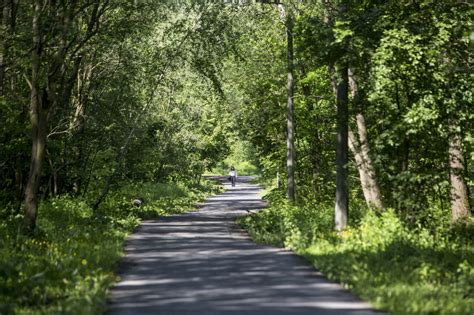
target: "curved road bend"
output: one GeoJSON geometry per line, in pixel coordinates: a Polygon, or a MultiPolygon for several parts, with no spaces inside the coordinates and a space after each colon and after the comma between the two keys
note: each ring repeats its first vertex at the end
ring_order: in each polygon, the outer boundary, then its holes
{"type": "Polygon", "coordinates": [[[111,289],[108,315],[151,314],[182,315],[186,314],[207,315],[281,315],[285,314],[338,315],[357,315],[380,314],[336,284],[327,280],[304,260],[287,250],[256,244],[234,223],[236,217],[264,207],[265,203],[261,200],[259,187],[249,183],[250,178],[240,177],[235,188],[225,183],[227,190],[222,194],[209,198],[198,211],[143,222],[136,232],[128,238],[119,274],[122,280],[111,289]]]}

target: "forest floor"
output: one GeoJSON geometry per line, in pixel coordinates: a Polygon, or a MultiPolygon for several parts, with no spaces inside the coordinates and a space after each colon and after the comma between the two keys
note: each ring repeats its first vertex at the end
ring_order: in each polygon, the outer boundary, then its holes
{"type": "Polygon", "coordinates": [[[249,237],[234,221],[238,217],[261,209],[266,206],[260,195],[261,189],[256,185],[250,183],[251,177],[240,177],[235,188],[224,182],[227,189],[224,193],[208,198],[197,211],[143,222],[136,232],[127,239],[125,250],[125,255],[119,269],[120,281],[111,289],[108,314],[225,314],[270,314],[274,315],[287,314],[378,314],[369,304],[361,301],[337,284],[329,281],[300,257],[287,250],[253,243],[249,237]]]}

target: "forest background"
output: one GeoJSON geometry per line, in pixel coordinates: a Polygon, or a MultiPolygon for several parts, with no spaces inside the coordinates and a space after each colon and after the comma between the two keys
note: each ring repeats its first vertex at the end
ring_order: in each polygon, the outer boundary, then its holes
{"type": "Polygon", "coordinates": [[[268,190],[269,209],[240,220],[256,240],[291,248],[308,259],[331,278],[341,282],[374,305],[395,314],[471,314],[474,308],[474,269],[473,224],[471,215],[474,163],[473,111],[473,5],[468,1],[447,0],[377,1],[323,0],[315,1],[103,1],[1,0],[0,49],[0,312],[16,314],[45,313],[96,313],[104,310],[107,288],[116,280],[113,273],[125,237],[141,219],[190,210],[195,202],[220,189],[203,179],[205,172],[224,173],[234,163],[240,174],[257,173],[268,190]],[[132,202],[139,197],[144,204],[137,208],[132,202]]]}

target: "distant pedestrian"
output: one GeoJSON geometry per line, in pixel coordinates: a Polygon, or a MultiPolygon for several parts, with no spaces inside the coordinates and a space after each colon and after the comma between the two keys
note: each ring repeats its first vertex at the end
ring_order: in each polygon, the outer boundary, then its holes
{"type": "Polygon", "coordinates": [[[237,173],[234,167],[232,166],[231,166],[229,174],[231,183],[232,185],[232,187],[234,187],[236,182],[237,174],[237,173]]]}

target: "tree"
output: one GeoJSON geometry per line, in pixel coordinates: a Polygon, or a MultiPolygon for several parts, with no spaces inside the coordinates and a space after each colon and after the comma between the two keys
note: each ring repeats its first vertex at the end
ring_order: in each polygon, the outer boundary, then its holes
{"type": "Polygon", "coordinates": [[[289,201],[294,202],[295,200],[295,162],[296,164],[295,155],[295,126],[294,103],[294,85],[295,87],[294,78],[294,60],[293,53],[294,55],[293,42],[293,29],[294,19],[291,7],[285,10],[284,6],[280,4],[279,7],[281,15],[285,22],[287,41],[287,197],[289,201]]]}
{"type": "Polygon", "coordinates": [[[383,209],[382,197],[375,173],[374,164],[371,155],[369,142],[367,134],[368,130],[364,113],[363,112],[363,100],[360,94],[357,76],[356,75],[353,69],[349,69],[349,82],[352,98],[352,103],[356,111],[355,120],[356,118],[357,133],[355,133],[350,128],[348,132],[349,140],[349,146],[355,159],[357,170],[358,168],[361,186],[364,196],[366,202],[369,207],[373,207],[379,210],[383,209]]]}
{"type": "Polygon", "coordinates": [[[64,106],[69,100],[71,88],[78,70],[77,64],[72,70],[72,75],[66,71],[71,71],[67,64],[68,58],[74,58],[77,51],[82,48],[85,44],[97,31],[100,18],[108,6],[108,1],[99,2],[77,9],[74,3],[51,3],[46,6],[40,1],[35,1],[32,19],[32,39],[33,47],[31,55],[31,76],[30,83],[31,87],[30,116],[32,131],[32,148],[30,170],[25,190],[25,209],[24,224],[26,231],[32,232],[36,225],[36,221],[38,205],[38,191],[40,183],[46,148],[48,123],[50,113],[59,106],[64,106]],[[71,30],[79,13],[86,12],[87,9],[91,10],[90,18],[87,22],[85,35],[78,40],[75,36],[71,36],[71,30]],[[55,48],[46,46],[48,41],[58,41],[59,45],[55,48]],[[46,17],[55,19],[57,23],[49,23],[46,17]],[[68,74],[72,77],[67,80],[68,74]],[[53,38],[48,37],[51,33],[53,38]]]}
{"type": "Polygon", "coordinates": [[[464,157],[462,151],[462,145],[460,133],[454,133],[449,144],[449,170],[450,182],[451,218],[454,223],[470,217],[471,214],[469,204],[468,191],[466,183],[464,179],[465,170],[464,165],[464,157]]]}
{"type": "Polygon", "coordinates": [[[33,27],[33,48],[31,58],[32,63],[31,88],[30,117],[32,128],[32,148],[30,168],[27,185],[25,191],[25,210],[24,225],[28,231],[35,230],[38,204],[38,191],[46,143],[46,130],[48,105],[46,99],[40,96],[40,67],[42,50],[41,49],[41,39],[42,35],[40,32],[40,19],[42,7],[41,1],[37,0],[34,4],[33,27]]]}
{"type": "Polygon", "coordinates": [[[334,5],[330,0],[322,0],[324,11],[324,23],[336,31],[335,38],[336,43],[342,44],[341,46],[337,45],[336,48],[340,52],[336,52],[337,56],[328,66],[330,72],[332,76],[332,82],[336,100],[336,185],[335,208],[335,226],[336,230],[342,230],[347,226],[348,220],[349,195],[348,182],[348,122],[348,105],[349,101],[348,96],[349,91],[347,54],[348,36],[348,32],[344,28],[345,24],[344,21],[347,9],[344,2],[340,2],[336,16],[337,17],[333,17],[332,9],[334,5]]]}
{"type": "Polygon", "coordinates": [[[348,220],[349,193],[348,186],[348,171],[347,167],[348,159],[348,66],[344,62],[336,65],[336,94],[337,116],[337,131],[336,154],[336,194],[335,217],[335,224],[336,230],[342,230],[347,226],[348,220]]]}

